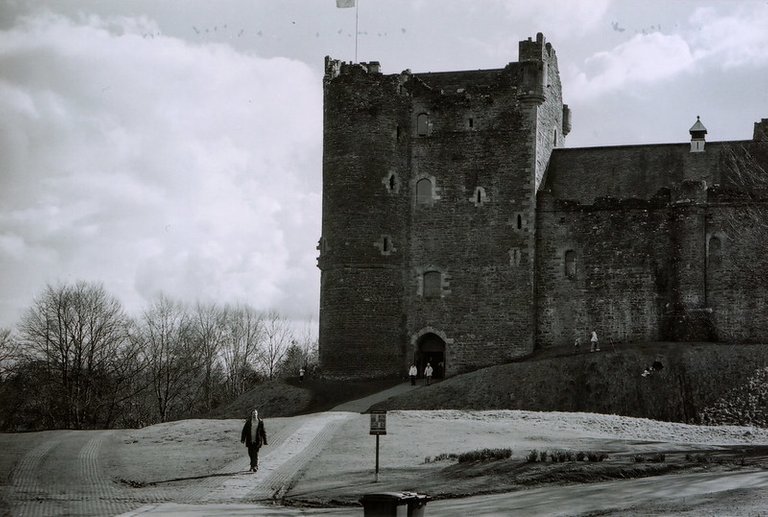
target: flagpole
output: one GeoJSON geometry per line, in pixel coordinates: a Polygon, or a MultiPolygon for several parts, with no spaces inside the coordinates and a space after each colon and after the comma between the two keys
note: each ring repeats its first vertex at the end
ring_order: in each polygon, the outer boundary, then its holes
{"type": "Polygon", "coordinates": [[[355,3],[356,14],[355,33],[355,63],[359,62],[358,61],[358,30],[359,10],[359,6],[360,0],[357,0],[355,3]]]}

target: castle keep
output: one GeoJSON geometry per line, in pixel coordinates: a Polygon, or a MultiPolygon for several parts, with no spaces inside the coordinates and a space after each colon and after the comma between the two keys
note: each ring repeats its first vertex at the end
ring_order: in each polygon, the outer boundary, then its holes
{"type": "Polygon", "coordinates": [[[411,362],[435,365],[437,377],[504,362],[531,353],[535,348],[568,344],[596,329],[603,340],[765,340],[768,336],[763,253],[756,239],[755,207],[761,203],[760,186],[746,184],[740,171],[766,155],[768,119],[756,124],[754,141],[706,143],[706,127],[698,120],[691,129],[691,143],[564,149],[564,140],[571,127],[569,108],[563,102],[555,49],[540,34],[519,44],[519,61],[499,69],[455,72],[382,74],[378,62],[350,64],[326,58],[324,88],[323,213],[318,265],[321,270],[320,362],[327,375],[369,377],[404,373],[411,362]]]}

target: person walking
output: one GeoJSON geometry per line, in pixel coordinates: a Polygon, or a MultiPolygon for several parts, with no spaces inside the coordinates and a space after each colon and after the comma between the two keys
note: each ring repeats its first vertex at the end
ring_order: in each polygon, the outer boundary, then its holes
{"type": "Polygon", "coordinates": [[[262,445],[267,446],[267,438],[263,420],[259,417],[258,412],[255,408],[250,416],[246,420],[241,435],[241,443],[245,444],[247,448],[250,460],[250,471],[255,472],[258,470],[258,453],[262,445]]]}
{"type": "Polygon", "coordinates": [[[303,382],[305,373],[305,370],[302,366],[299,370],[299,378],[300,382],[303,382]]]}
{"type": "Polygon", "coordinates": [[[411,385],[414,386],[416,385],[416,378],[418,374],[418,370],[416,365],[412,364],[409,369],[409,376],[411,385]]]}
{"type": "Polygon", "coordinates": [[[433,369],[430,363],[427,363],[424,373],[426,380],[426,385],[430,385],[431,384],[431,380],[433,373],[433,369]]]}
{"type": "Polygon", "coordinates": [[[600,351],[599,344],[599,342],[597,334],[595,330],[593,330],[591,336],[590,343],[591,341],[591,352],[600,351]]]}

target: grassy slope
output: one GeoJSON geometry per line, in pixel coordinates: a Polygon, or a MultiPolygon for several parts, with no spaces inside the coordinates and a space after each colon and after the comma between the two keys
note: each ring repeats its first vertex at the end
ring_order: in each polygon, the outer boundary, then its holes
{"type": "Polygon", "coordinates": [[[491,367],[448,379],[432,386],[406,394],[377,405],[377,409],[430,409],[453,408],[476,409],[520,409],[550,411],[573,411],[605,413],[672,421],[695,421],[699,412],[719,399],[724,393],[744,383],[752,372],[768,364],[768,345],[741,345],[654,343],[619,347],[596,353],[582,352],[578,354],[569,349],[549,349],[536,356],[518,362],[491,367]],[[665,368],[649,377],[643,378],[640,374],[659,355],[665,368]]]}
{"type": "MultiPolygon", "coordinates": [[[[374,407],[381,409],[524,409],[529,410],[595,412],[673,421],[695,421],[701,410],[712,404],[728,391],[745,383],[752,372],[768,364],[768,345],[741,345],[661,343],[622,345],[595,354],[584,350],[576,354],[571,348],[549,348],[523,360],[459,375],[386,401],[374,407]],[[646,378],[640,374],[658,355],[665,366],[662,371],[646,378]]],[[[394,385],[401,380],[391,379],[364,382],[308,380],[301,384],[295,379],[271,381],[260,385],[208,416],[215,418],[244,418],[254,406],[267,417],[286,416],[327,410],[345,401],[359,398],[394,385]]]]}

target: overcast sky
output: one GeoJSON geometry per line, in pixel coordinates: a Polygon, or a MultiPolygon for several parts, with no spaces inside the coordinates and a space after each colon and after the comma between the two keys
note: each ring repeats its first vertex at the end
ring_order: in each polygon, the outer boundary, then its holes
{"type": "MultiPolygon", "coordinates": [[[[260,309],[276,308],[293,319],[317,319],[319,288],[316,243],[320,236],[323,58],[355,59],[355,9],[336,9],[335,0],[81,0],[31,1],[0,0],[0,326],[10,327],[47,282],[101,281],[134,315],[160,292],[185,301],[247,302],[260,309]]],[[[573,129],[565,145],[580,146],[689,141],[688,130],[700,114],[710,140],[751,139],[753,123],[768,116],[768,1],[643,1],[359,0],[358,61],[379,60],[385,73],[497,68],[517,59],[517,42],[542,31],[557,51],[565,99],[573,112],[573,129]]]]}

